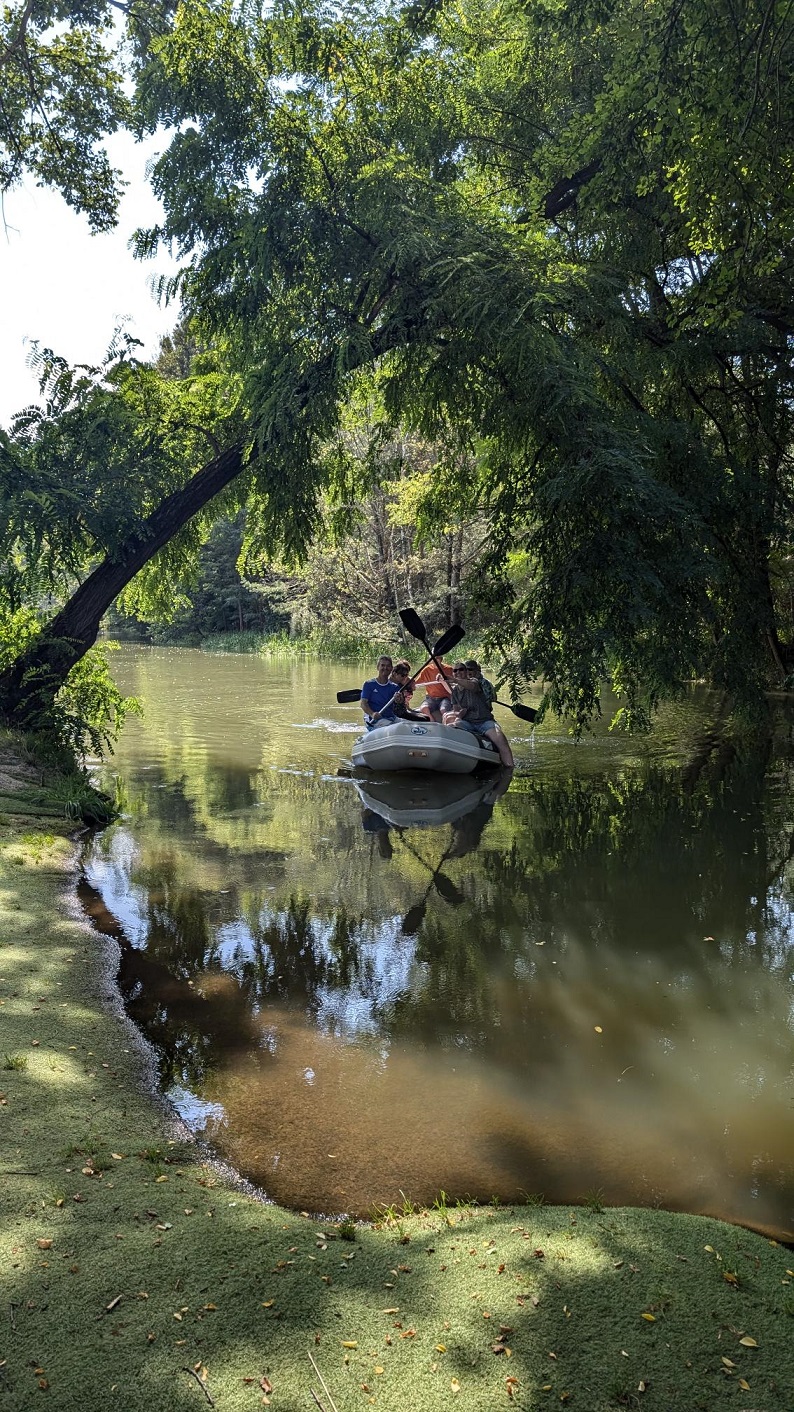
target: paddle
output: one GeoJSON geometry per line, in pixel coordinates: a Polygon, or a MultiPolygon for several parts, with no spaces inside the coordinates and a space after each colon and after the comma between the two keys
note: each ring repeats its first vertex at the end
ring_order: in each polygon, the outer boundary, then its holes
{"type": "MultiPolygon", "coordinates": [[[[440,637],[431,651],[427,643],[430,656],[415,675],[419,675],[426,666],[437,657],[442,657],[461,641],[465,634],[464,629],[459,625],[454,625],[440,637]]],[[[341,704],[358,701],[361,699],[361,689],[350,689],[337,692],[336,699],[341,704]]],[[[402,610],[407,613],[413,610],[402,610]]]]}
{"type": "Polygon", "coordinates": [[[536,708],[527,707],[521,704],[512,704],[501,701],[495,698],[493,703],[504,707],[510,710],[518,717],[531,723],[534,723],[537,713],[536,708]]]}
{"type": "Polygon", "coordinates": [[[400,829],[399,838],[405,848],[427,869],[432,872],[430,887],[434,885],[440,896],[452,906],[459,906],[465,901],[465,897],[446,875],[442,874],[440,870],[449,855],[449,849],[444,854],[440,862],[435,869],[410,845],[400,829]]]}
{"type": "Polygon", "coordinates": [[[446,858],[446,853],[442,858],[438,868],[434,870],[423,899],[420,903],[414,905],[404,917],[401,926],[402,934],[409,935],[417,933],[426,915],[428,897],[434,885],[442,897],[452,905],[459,905],[465,900],[448,878],[439,875],[439,870],[446,858]],[[439,885],[443,882],[447,888],[439,885]]]}
{"type": "MultiPolygon", "coordinates": [[[[426,629],[422,620],[413,608],[407,608],[400,611],[399,615],[404,626],[409,633],[423,642],[431,656],[431,660],[435,660],[434,654],[431,650],[426,640],[426,629]]],[[[510,710],[518,717],[531,723],[535,721],[537,713],[534,708],[526,707],[520,704],[515,705],[503,702],[495,699],[495,703],[510,710]]],[[[438,653],[438,644],[434,650],[438,653]]]]}
{"type": "MultiPolygon", "coordinates": [[[[412,607],[399,610],[399,615],[403,625],[410,634],[422,642],[429,654],[431,660],[435,661],[438,647],[431,649],[428,641],[426,628],[422,620],[412,607]]],[[[454,641],[460,641],[464,634],[460,628],[460,635],[454,641]]],[[[441,670],[440,664],[436,662],[437,667],[441,670]]]]}

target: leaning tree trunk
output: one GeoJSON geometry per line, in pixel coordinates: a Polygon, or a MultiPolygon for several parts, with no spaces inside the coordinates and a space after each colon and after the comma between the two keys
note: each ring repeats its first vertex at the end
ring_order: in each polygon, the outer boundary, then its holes
{"type": "MultiPolygon", "coordinates": [[[[33,730],[45,723],[55,696],[73,666],[95,641],[103,614],[129,581],[195,514],[235,479],[245,465],[263,457],[262,447],[245,463],[243,448],[239,443],[204,466],[182,489],[168,496],[114,555],[103,560],[40,635],[30,649],[0,675],[0,715],[11,725],[33,730]]],[[[376,330],[357,328],[357,335],[350,344],[318,361],[290,390],[290,415],[309,406],[321,387],[325,389],[325,400],[342,375],[374,361],[417,334],[415,326],[401,317],[394,327],[387,323],[376,330]]]]}
{"type": "Polygon", "coordinates": [[[27,651],[0,675],[0,713],[8,723],[23,729],[37,729],[45,720],[55,696],[73,666],[95,642],[102,616],[128,582],[189,520],[238,475],[244,466],[242,447],[234,446],[203,467],[183,488],[167,497],[113,557],[106,558],[88,577],[27,651]]]}

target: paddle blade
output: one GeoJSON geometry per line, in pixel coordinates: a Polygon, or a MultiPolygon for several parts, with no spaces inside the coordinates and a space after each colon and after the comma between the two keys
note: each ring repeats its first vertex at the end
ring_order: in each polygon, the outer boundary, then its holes
{"type": "Polygon", "coordinates": [[[339,703],[358,702],[361,698],[361,689],[348,689],[336,693],[336,698],[339,703]]]}
{"type": "Polygon", "coordinates": [[[424,643],[426,640],[426,631],[424,623],[416,611],[412,608],[399,609],[399,615],[403,625],[410,634],[424,643]]]}
{"type": "Polygon", "coordinates": [[[516,716],[533,724],[538,713],[536,709],[519,704],[513,704],[500,701],[497,699],[495,704],[499,705],[511,710],[516,716]]]}
{"type": "Polygon", "coordinates": [[[460,906],[465,900],[463,895],[447,877],[442,874],[434,874],[434,883],[437,890],[441,897],[449,904],[453,906],[460,906]]]}
{"type": "Polygon", "coordinates": [[[447,653],[462,640],[465,635],[465,631],[459,623],[449,628],[438,640],[433,649],[433,655],[441,657],[447,653]]]}
{"type": "Polygon", "coordinates": [[[534,724],[537,714],[536,709],[528,707],[521,704],[514,704],[510,708],[515,715],[521,719],[534,724]]]}
{"type": "Polygon", "coordinates": [[[403,934],[410,935],[417,933],[424,919],[426,912],[426,904],[423,902],[410,909],[403,919],[402,924],[402,930],[403,934]]]}

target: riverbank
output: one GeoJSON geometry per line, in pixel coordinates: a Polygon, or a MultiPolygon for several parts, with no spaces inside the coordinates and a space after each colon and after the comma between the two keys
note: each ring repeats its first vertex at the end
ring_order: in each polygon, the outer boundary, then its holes
{"type": "Polygon", "coordinates": [[[41,1403],[63,1412],[188,1410],[315,1407],[341,1412],[371,1404],[390,1412],[414,1409],[576,1406],[594,1412],[621,1407],[704,1409],[775,1409],[794,1405],[794,1261],[791,1251],[750,1232],[712,1220],[653,1211],[551,1207],[439,1208],[351,1231],[260,1202],[217,1169],[151,1096],[153,1061],[114,998],[115,947],[93,933],[77,908],[74,892],[76,846],[65,823],[7,813],[0,828],[0,1098],[4,1340],[0,1349],[0,1409],[21,1412],[41,1403]]]}

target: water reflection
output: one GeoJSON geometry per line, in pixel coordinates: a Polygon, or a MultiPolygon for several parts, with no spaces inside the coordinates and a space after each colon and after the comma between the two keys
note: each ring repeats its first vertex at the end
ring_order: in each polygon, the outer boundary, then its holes
{"type": "MultiPolygon", "coordinates": [[[[123,740],[117,759],[129,794],[130,816],[100,836],[87,863],[86,903],[119,936],[120,984],[130,1011],[158,1046],[162,1084],[233,1163],[277,1199],[306,1209],[365,1212],[404,1193],[428,1201],[440,1190],[485,1199],[543,1191],[548,1199],[579,1199],[599,1187],[608,1202],[653,1203],[725,1216],[790,1236],[794,1222],[791,895],[791,730],[781,715],[776,740],[732,758],[693,706],[651,744],[616,747],[610,739],[579,750],[548,731],[512,778],[393,781],[336,774],[339,732],[288,729],[235,743],[218,732],[220,685],[216,676],[189,718],[183,705],[178,730],[165,727],[159,706],[123,740]],[[670,747],[672,736],[687,743],[680,761],[670,747]]],[[[336,682],[327,672],[299,684],[306,723],[323,721],[336,682]]],[[[236,665],[228,693],[250,692],[250,667],[236,665]]],[[[286,686],[263,683],[258,700],[287,699],[286,686]]],[[[147,694],[157,687],[157,673],[146,660],[147,694]]],[[[175,654],[165,654],[172,697],[175,654]]]]}

